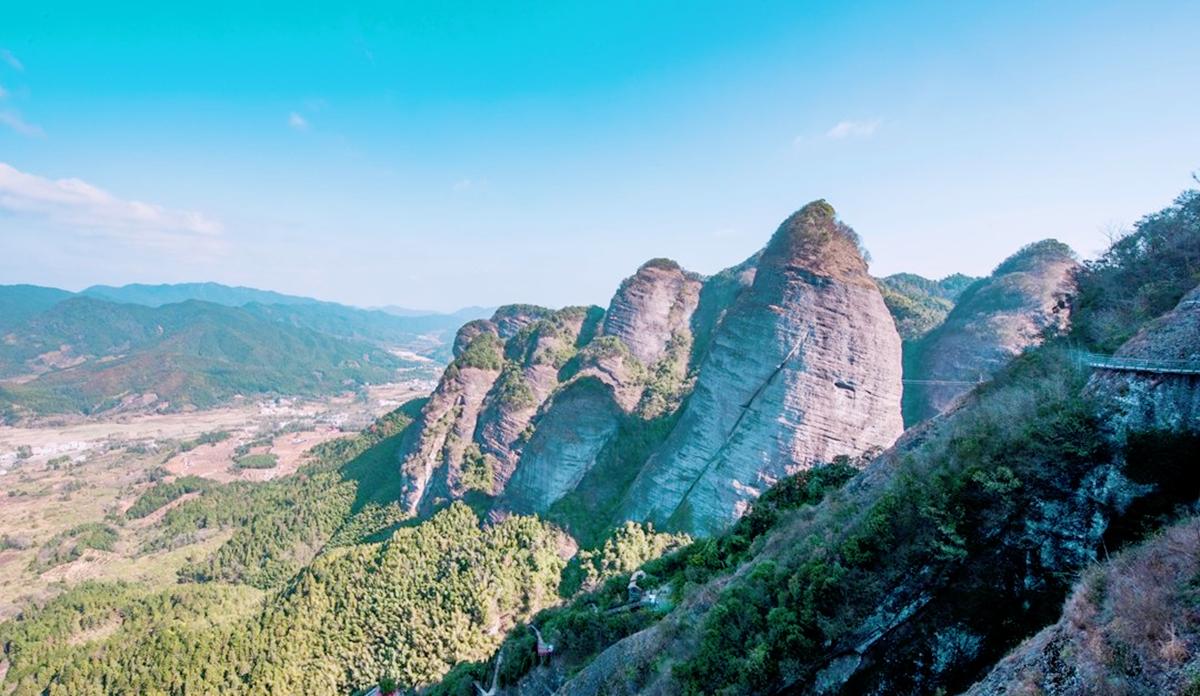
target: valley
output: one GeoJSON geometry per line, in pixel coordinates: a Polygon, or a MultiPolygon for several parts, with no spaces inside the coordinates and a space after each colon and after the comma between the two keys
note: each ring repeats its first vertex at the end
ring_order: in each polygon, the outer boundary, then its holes
{"type": "Polygon", "coordinates": [[[154,527],[169,509],[199,494],[188,493],[142,517],[130,519],[128,510],[148,488],[195,476],[214,483],[263,482],[295,473],[313,446],[356,433],[405,402],[426,395],[433,384],[418,380],[371,386],[360,392],[321,399],[292,397],[241,403],[214,409],[168,414],[148,413],[87,417],[62,417],[35,425],[0,427],[0,613],[5,620],[30,603],[39,604],[82,581],[135,581],[155,586],[171,584],[182,565],[204,558],[229,538],[230,531],[216,530],[176,548],[148,552],[145,547],[154,527]],[[113,532],[101,539],[80,541],[69,532],[92,524],[113,532]],[[57,537],[61,549],[49,547],[57,537]]]}

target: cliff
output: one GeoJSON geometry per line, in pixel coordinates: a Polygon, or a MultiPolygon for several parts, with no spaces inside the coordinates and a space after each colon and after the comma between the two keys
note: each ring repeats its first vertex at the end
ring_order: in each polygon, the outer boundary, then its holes
{"type": "Polygon", "coordinates": [[[1048,696],[1088,696],[1099,693],[1126,694],[1188,694],[1200,686],[1197,677],[1200,665],[1194,646],[1200,643],[1200,620],[1194,608],[1194,580],[1200,569],[1200,520],[1192,518],[1174,525],[1156,537],[1090,570],[1076,585],[1058,621],[1027,640],[966,693],[970,696],[998,696],[1036,693],[1048,696]]]}
{"type": "Polygon", "coordinates": [[[807,206],[783,222],[761,255],[753,283],[728,309],[698,367],[696,384],[672,432],[631,486],[624,505],[625,516],[706,534],[722,528],[742,514],[751,501],[780,477],[839,456],[855,457],[890,445],[900,433],[900,340],[878,290],[868,273],[854,233],[838,223],[830,206],[822,201],[807,206]]]}
{"type": "MultiPolygon", "coordinates": [[[[1134,372],[1102,371],[1094,377],[1090,386],[1092,392],[1107,404],[1102,417],[1116,435],[1147,430],[1175,430],[1196,428],[1200,422],[1200,377],[1134,372]]],[[[1188,363],[1200,364],[1200,286],[1186,294],[1172,310],[1147,324],[1115,353],[1116,357],[1143,359],[1167,364],[1188,363]]]]}

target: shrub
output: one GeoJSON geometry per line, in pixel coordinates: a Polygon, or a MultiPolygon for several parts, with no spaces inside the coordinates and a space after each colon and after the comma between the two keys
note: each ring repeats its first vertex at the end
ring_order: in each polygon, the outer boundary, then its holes
{"type": "Polygon", "coordinates": [[[503,343],[499,337],[489,332],[484,332],[475,337],[452,363],[452,367],[459,369],[470,368],[489,370],[500,370],[503,365],[503,343]]]}
{"type": "Polygon", "coordinates": [[[278,463],[278,459],[276,455],[271,453],[261,453],[259,454],[247,454],[237,458],[234,463],[234,469],[268,469],[275,468],[278,463]]]}

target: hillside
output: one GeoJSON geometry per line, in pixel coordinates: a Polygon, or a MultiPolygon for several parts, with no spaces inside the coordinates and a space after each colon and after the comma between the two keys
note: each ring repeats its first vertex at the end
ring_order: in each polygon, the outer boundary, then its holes
{"type": "Polygon", "coordinates": [[[954,274],[935,281],[912,273],[899,273],[877,279],[883,298],[896,323],[899,334],[906,343],[920,338],[941,324],[952,309],[961,294],[971,285],[979,279],[961,274],[954,274]]]}
{"type": "Polygon", "coordinates": [[[465,322],[490,315],[493,310],[477,307],[465,308],[449,314],[384,308],[376,310],[365,309],[303,297],[244,287],[233,287],[211,282],[153,285],[91,286],[80,294],[116,302],[154,307],[194,300],[234,307],[244,307],[265,318],[337,337],[373,342],[384,348],[398,349],[424,356],[443,363],[450,359],[450,339],[457,328],[465,322]]]}
{"type": "Polygon", "coordinates": [[[450,339],[455,328],[486,310],[471,308],[454,313],[404,316],[260,290],[209,283],[169,285],[94,286],[78,294],[34,286],[0,286],[0,408],[9,420],[22,414],[91,413],[119,408],[176,409],[213,406],[239,394],[313,395],[334,393],[360,384],[393,381],[397,368],[405,368],[409,377],[432,379],[451,356],[450,339]]]}
{"type": "MultiPolygon", "coordinates": [[[[616,615],[595,618],[589,607],[620,600],[618,583],[533,619],[563,655],[542,668],[528,662],[501,670],[503,693],[631,694],[636,693],[956,693],[968,688],[1023,639],[1055,621],[1075,579],[1105,555],[1142,539],[1182,512],[1194,511],[1200,491],[1191,461],[1200,433],[1196,380],[1186,376],[1125,373],[1117,383],[1074,362],[1067,338],[1051,338],[1014,361],[945,414],[912,430],[841,488],[811,481],[785,482],[809,493],[795,513],[780,509],[773,496],[757,521],[754,512],[728,532],[646,565],[642,587],[656,587],[669,600],[624,622],[616,615]],[[1191,405],[1193,410],[1154,420],[1162,403],[1191,405]],[[1136,417],[1114,421],[1103,415],[1113,408],[1136,417]]],[[[1182,529],[1096,572],[1067,608],[1075,613],[1002,664],[977,693],[1191,693],[1191,639],[1200,625],[1191,609],[1190,568],[1182,529]]],[[[1178,290],[1190,282],[1191,264],[1150,251],[1138,261],[1154,265],[1179,306],[1154,320],[1146,315],[1122,350],[1134,354],[1200,345],[1193,303],[1178,290]]],[[[1105,296],[1110,265],[1102,261],[1078,277],[1082,295],[1092,299],[1076,316],[1091,322],[1092,312],[1125,305],[1125,291],[1105,296]]],[[[464,694],[465,675],[483,676],[486,664],[462,669],[434,692],[464,694]]],[[[524,633],[512,632],[503,654],[520,654],[524,633]]],[[[1200,244],[1200,228],[1192,220],[1176,232],[1200,244]]],[[[1174,208],[1147,220],[1174,214],[1195,199],[1189,192],[1174,208]]]]}
{"type": "Polygon", "coordinates": [[[60,289],[28,285],[0,285],[0,334],[16,327],[28,319],[70,297],[72,293],[60,289]]]}
{"type": "Polygon", "coordinates": [[[1200,520],[1194,517],[1172,525],[1152,538],[1086,572],[1072,590],[1060,619],[1024,642],[967,692],[970,696],[1007,696],[1034,692],[1054,696],[1085,696],[1106,688],[1110,693],[1189,694],[1200,688],[1200,673],[1195,647],[1200,641],[1200,623],[1195,620],[1195,579],[1200,570],[1200,520]]]}
{"type": "Polygon", "coordinates": [[[292,394],[301,395],[341,392],[360,383],[390,381],[403,362],[370,344],[339,339],[261,318],[245,309],[191,301],[155,308],[107,302],[86,297],[74,297],[58,303],[12,330],[0,347],[0,374],[12,377],[29,376],[0,385],[0,403],[6,414],[69,412],[91,413],[122,407],[169,409],[212,406],[236,395],[292,394]]]}

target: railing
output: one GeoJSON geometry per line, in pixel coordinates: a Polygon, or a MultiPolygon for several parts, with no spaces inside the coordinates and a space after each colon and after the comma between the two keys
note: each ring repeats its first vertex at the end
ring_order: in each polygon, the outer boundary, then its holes
{"type": "Polygon", "coordinates": [[[1171,359],[1151,359],[1116,356],[1077,351],[1073,355],[1079,363],[1095,369],[1118,371],[1141,372],[1159,374],[1200,375],[1200,361],[1195,361],[1171,359]]]}

